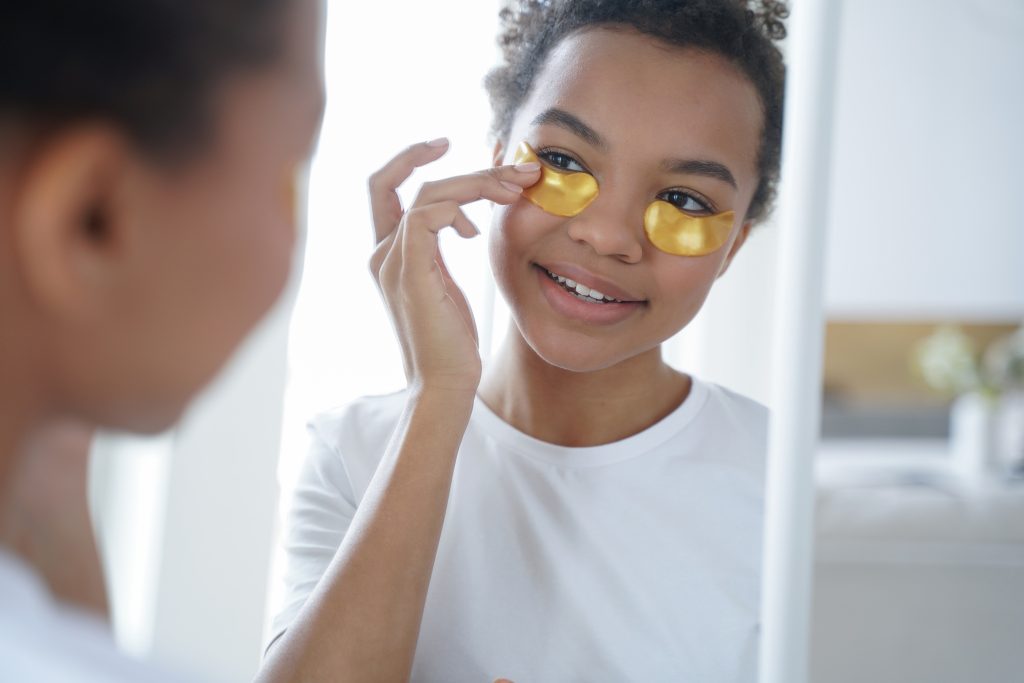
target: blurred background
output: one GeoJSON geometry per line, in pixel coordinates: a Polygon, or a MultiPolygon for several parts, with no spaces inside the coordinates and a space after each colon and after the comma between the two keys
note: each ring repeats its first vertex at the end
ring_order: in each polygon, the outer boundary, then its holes
{"type": "MultiPolygon", "coordinates": [[[[1024,5],[1017,0],[860,0],[842,3],[831,175],[825,295],[827,320],[821,446],[817,461],[818,507],[811,680],[818,681],[1005,681],[1024,680],[1024,536],[1024,332],[1024,203],[1020,201],[1024,150],[1024,5]]],[[[423,181],[489,166],[489,106],[480,82],[495,59],[498,0],[449,0],[431,3],[330,4],[325,67],[329,100],[320,146],[307,177],[306,233],[289,293],[176,430],[150,440],[107,434],[96,443],[90,486],[96,521],[110,580],[116,633],[122,645],[138,655],[189,666],[213,680],[247,680],[258,667],[264,628],[278,601],[277,530],[306,447],[305,423],[313,414],[365,394],[395,391],[405,384],[397,344],[366,266],[372,245],[365,189],[365,177],[408,143],[444,135],[453,140],[449,155],[408,182],[406,197],[423,181]]],[[[666,346],[666,357],[679,368],[769,403],[777,227],[769,223],[758,227],[695,321],[666,346]]],[[[484,239],[464,241],[445,235],[444,256],[475,307],[484,356],[503,337],[508,315],[490,280],[484,239]]],[[[478,204],[469,214],[487,234],[490,208],[478,204]]]]}

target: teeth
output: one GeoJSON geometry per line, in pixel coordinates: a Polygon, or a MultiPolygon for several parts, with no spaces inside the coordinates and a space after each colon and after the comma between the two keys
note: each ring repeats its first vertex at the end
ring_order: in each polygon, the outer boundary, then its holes
{"type": "Polygon", "coordinates": [[[621,302],[616,299],[565,277],[547,271],[550,277],[580,297],[593,302],[621,302]]]}

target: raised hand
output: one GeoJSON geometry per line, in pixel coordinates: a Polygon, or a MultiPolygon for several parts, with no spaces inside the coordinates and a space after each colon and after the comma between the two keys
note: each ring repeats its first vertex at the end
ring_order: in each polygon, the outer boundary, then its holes
{"type": "Polygon", "coordinates": [[[402,347],[406,371],[412,390],[385,451],[329,566],[292,625],[271,649],[257,678],[258,683],[291,683],[295,681],[394,681],[409,680],[427,592],[443,524],[457,457],[471,415],[481,370],[475,325],[465,298],[450,276],[438,250],[438,232],[449,225],[465,238],[479,234],[460,207],[482,198],[506,205],[519,199],[522,188],[539,180],[539,164],[496,168],[424,184],[407,212],[402,210],[396,190],[416,168],[438,159],[447,149],[446,139],[409,146],[370,178],[369,187],[377,247],[369,264],[387,305],[402,347]]]}
{"type": "Polygon", "coordinates": [[[377,247],[370,261],[370,269],[383,295],[401,344],[407,378],[410,384],[423,388],[475,392],[481,372],[477,330],[470,308],[463,293],[451,278],[438,248],[438,232],[450,226],[466,239],[478,235],[479,231],[461,210],[463,205],[482,199],[508,205],[519,198],[523,188],[537,182],[540,165],[535,163],[496,167],[424,184],[409,209],[403,212],[396,190],[416,168],[435,161],[448,150],[448,140],[441,139],[409,146],[369,178],[369,192],[377,247]]]}

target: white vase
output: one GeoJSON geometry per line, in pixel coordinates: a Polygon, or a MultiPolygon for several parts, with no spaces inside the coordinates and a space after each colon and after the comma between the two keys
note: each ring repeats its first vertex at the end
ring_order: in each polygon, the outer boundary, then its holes
{"type": "Polygon", "coordinates": [[[984,488],[999,478],[999,465],[996,459],[995,439],[997,419],[997,401],[979,393],[973,392],[958,396],[951,407],[950,422],[950,448],[952,459],[952,468],[957,476],[968,486],[974,488],[984,488]]]}
{"type": "Polygon", "coordinates": [[[1019,389],[1003,393],[996,410],[996,424],[994,425],[993,444],[997,466],[1008,475],[1018,477],[1024,476],[1024,390],[1019,389]]]}

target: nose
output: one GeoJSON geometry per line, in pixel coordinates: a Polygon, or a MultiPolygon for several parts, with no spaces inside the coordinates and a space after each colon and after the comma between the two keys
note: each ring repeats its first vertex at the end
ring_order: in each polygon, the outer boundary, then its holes
{"type": "Polygon", "coordinates": [[[568,226],[569,237],[575,241],[586,244],[599,255],[613,257],[630,264],[640,262],[643,253],[642,232],[635,223],[642,220],[642,210],[638,212],[615,207],[611,198],[604,198],[600,196],[582,212],[570,220],[568,226]]]}

